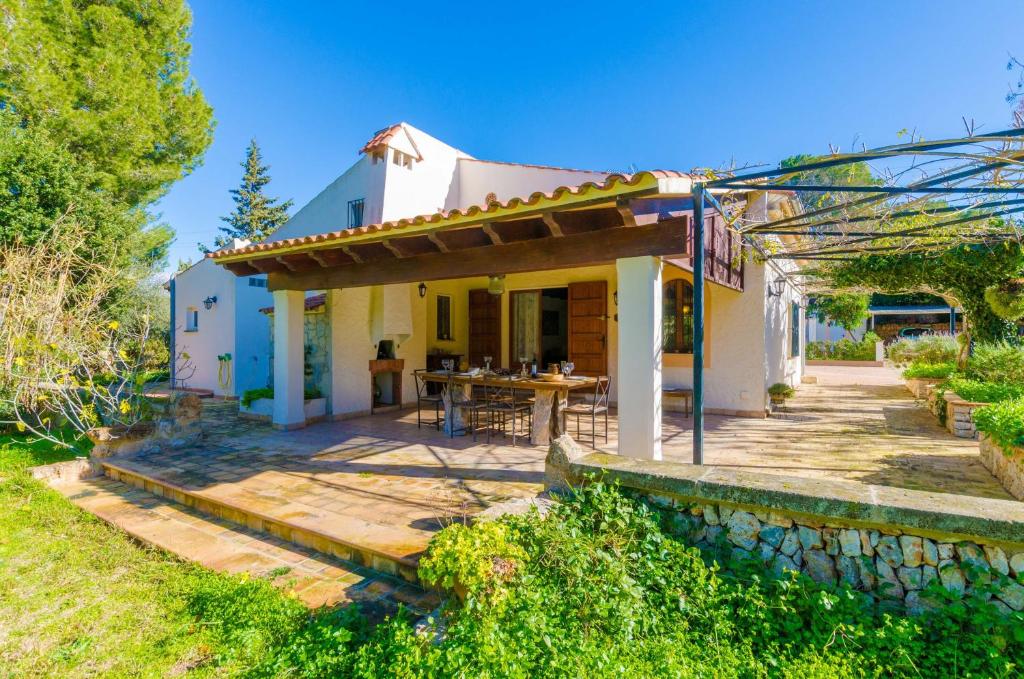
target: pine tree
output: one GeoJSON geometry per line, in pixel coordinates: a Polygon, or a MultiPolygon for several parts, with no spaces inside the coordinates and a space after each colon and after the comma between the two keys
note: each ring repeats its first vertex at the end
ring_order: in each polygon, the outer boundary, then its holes
{"type": "MultiPolygon", "coordinates": [[[[265,195],[263,189],[271,180],[268,172],[269,166],[262,164],[262,155],[256,140],[252,139],[247,149],[245,161],[241,163],[244,172],[240,188],[230,190],[236,208],[230,215],[220,218],[229,225],[220,227],[224,235],[218,235],[214,242],[216,248],[221,248],[231,245],[233,238],[250,240],[255,243],[265,240],[270,234],[287,221],[288,217],[287,212],[294,202],[290,199],[278,204],[278,198],[272,198],[265,195]]],[[[200,244],[200,249],[207,253],[208,249],[200,244]]]]}

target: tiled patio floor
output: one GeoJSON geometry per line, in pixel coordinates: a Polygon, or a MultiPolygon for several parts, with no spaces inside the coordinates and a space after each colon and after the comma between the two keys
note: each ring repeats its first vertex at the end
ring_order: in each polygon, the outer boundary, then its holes
{"type": "MultiPolygon", "coordinates": [[[[505,499],[534,495],[542,489],[545,449],[474,442],[468,437],[452,439],[425,426],[418,430],[414,410],[315,425],[284,433],[235,417],[233,403],[215,403],[207,407],[209,422],[205,443],[193,449],[155,453],[117,462],[123,467],[220,501],[245,504],[268,516],[372,541],[383,550],[414,557],[439,527],[505,499]]],[[[705,463],[795,476],[836,478],[871,484],[1008,499],[1008,495],[978,461],[977,443],[951,437],[905,390],[894,371],[882,369],[813,368],[820,384],[803,386],[784,412],[766,420],[708,416],[705,463]]],[[[666,460],[689,461],[692,418],[666,413],[664,427],[666,460]]],[[[614,420],[608,450],[616,448],[614,420]]]]}

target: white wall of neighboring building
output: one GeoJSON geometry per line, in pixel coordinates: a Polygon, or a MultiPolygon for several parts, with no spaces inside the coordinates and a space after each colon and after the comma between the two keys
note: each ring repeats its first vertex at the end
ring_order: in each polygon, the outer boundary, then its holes
{"type": "Polygon", "coordinates": [[[176,378],[184,381],[181,386],[210,390],[220,396],[238,397],[247,389],[266,386],[268,373],[269,338],[266,317],[257,310],[272,303],[271,295],[265,287],[250,287],[249,278],[265,279],[265,276],[237,277],[207,258],[175,276],[175,285],[173,298],[175,323],[175,350],[177,354],[187,353],[190,358],[177,360],[176,378]],[[198,327],[193,331],[188,330],[187,315],[190,309],[198,310],[198,327]],[[221,373],[217,355],[232,354],[231,366],[221,373]],[[218,300],[208,311],[204,305],[204,299],[213,296],[218,300]]]}
{"type": "Polygon", "coordinates": [[[209,259],[204,259],[185,271],[176,275],[174,300],[175,336],[175,350],[179,355],[188,354],[188,359],[178,359],[176,366],[176,378],[184,380],[182,387],[209,389],[218,395],[234,395],[231,385],[225,388],[218,384],[218,366],[217,356],[226,353],[235,353],[235,305],[237,277],[209,259]],[[198,311],[198,325],[194,331],[187,330],[187,313],[193,309],[198,311]],[[205,309],[203,302],[208,296],[215,296],[218,302],[209,310],[205,309]]]}

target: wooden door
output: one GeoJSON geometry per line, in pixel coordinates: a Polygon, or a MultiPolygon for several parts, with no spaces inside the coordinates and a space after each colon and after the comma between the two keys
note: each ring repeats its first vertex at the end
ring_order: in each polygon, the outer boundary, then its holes
{"type": "Polygon", "coordinates": [[[593,281],[591,282],[573,283],[569,285],[569,360],[575,364],[575,374],[590,376],[607,375],[607,281],[593,281]]]}
{"type": "Polygon", "coordinates": [[[468,316],[468,361],[471,366],[484,366],[484,356],[492,357],[491,367],[497,368],[501,366],[500,306],[502,296],[490,294],[486,289],[469,290],[468,316]]]}

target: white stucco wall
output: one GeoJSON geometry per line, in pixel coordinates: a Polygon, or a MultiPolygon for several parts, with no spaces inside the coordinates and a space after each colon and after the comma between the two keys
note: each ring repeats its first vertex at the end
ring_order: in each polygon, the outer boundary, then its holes
{"type": "MultiPolygon", "coordinates": [[[[765,330],[763,286],[764,282],[763,268],[752,262],[747,262],[745,276],[745,292],[741,293],[711,284],[705,285],[708,317],[706,322],[705,407],[708,412],[732,413],[754,415],[763,413],[765,405],[765,389],[766,359],[762,348],[765,330]]],[[[688,356],[675,357],[666,355],[664,359],[663,380],[665,386],[693,388],[692,358],[688,356]]],[[[674,274],[692,281],[692,275],[686,272],[674,274]]],[[[670,280],[672,267],[666,267],[665,281],[670,280]]]]}
{"type": "Polygon", "coordinates": [[[275,232],[268,240],[277,240],[321,233],[348,228],[348,201],[364,198],[363,224],[379,223],[381,219],[385,184],[385,163],[379,162],[375,164],[370,157],[364,155],[347,170],[290,218],[288,222],[275,232]]]}
{"type": "MultiPolygon", "coordinates": [[[[363,287],[328,291],[328,311],[331,321],[331,414],[338,416],[366,413],[370,410],[371,400],[369,361],[376,358],[377,352],[372,329],[382,326],[382,319],[376,317],[382,313],[380,288],[363,287]]],[[[415,404],[416,392],[412,371],[426,366],[426,301],[419,298],[414,285],[408,285],[412,333],[396,345],[396,358],[405,359],[403,382],[403,404],[415,404]]]]}
{"type": "Polygon", "coordinates": [[[258,310],[273,305],[272,294],[264,287],[254,287],[249,284],[250,279],[266,279],[266,275],[265,276],[241,277],[236,279],[235,330],[235,350],[233,351],[234,395],[241,397],[246,390],[268,387],[270,375],[269,357],[270,349],[270,337],[268,317],[258,310]]]}
{"type": "MultiPolygon", "coordinates": [[[[185,381],[184,386],[213,390],[216,395],[234,395],[232,384],[225,389],[218,384],[218,354],[235,353],[236,287],[238,278],[209,259],[204,259],[185,271],[176,275],[174,302],[175,306],[175,349],[180,355],[183,351],[190,356],[189,361],[196,369],[191,378],[185,381]],[[198,310],[198,330],[186,333],[186,314],[190,307],[198,310]],[[205,309],[203,302],[208,296],[217,296],[217,302],[210,311],[205,309]]],[[[183,360],[177,362],[178,379],[186,377],[192,368],[182,368],[183,360]]]]}
{"type": "Polygon", "coordinates": [[[461,159],[458,164],[458,193],[449,197],[446,208],[461,207],[483,204],[488,193],[495,193],[498,200],[505,201],[514,197],[526,197],[537,191],[549,192],[559,186],[575,186],[588,181],[603,182],[608,173],[602,172],[571,170],[521,165],[471,159],[461,159]]]}
{"type": "MultiPolygon", "coordinates": [[[[800,334],[800,350],[798,355],[794,356],[791,350],[791,304],[800,304],[802,292],[792,284],[787,284],[781,296],[765,297],[765,356],[767,364],[766,387],[779,382],[795,386],[799,385],[802,376],[806,347],[804,309],[801,307],[797,327],[800,334]]],[[[768,285],[774,285],[773,281],[782,273],[782,269],[773,267],[761,267],[765,273],[768,285]]]]}

